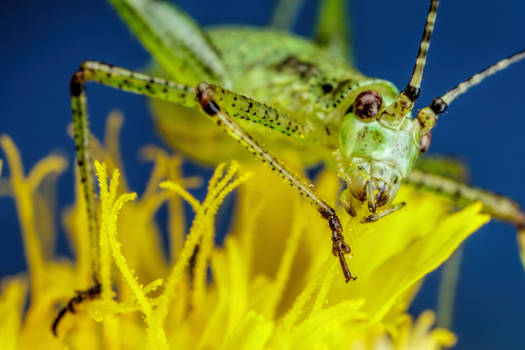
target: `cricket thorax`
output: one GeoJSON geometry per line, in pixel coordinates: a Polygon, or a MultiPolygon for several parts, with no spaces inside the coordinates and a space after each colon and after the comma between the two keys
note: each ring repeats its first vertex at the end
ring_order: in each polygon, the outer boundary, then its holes
{"type": "Polygon", "coordinates": [[[331,57],[322,52],[310,42],[294,35],[288,33],[248,28],[222,28],[212,30],[210,34],[226,58],[235,90],[270,104],[295,117],[300,116],[315,116],[324,117],[342,102],[341,96],[362,82],[370,79],[339,59],[331,57]]]}

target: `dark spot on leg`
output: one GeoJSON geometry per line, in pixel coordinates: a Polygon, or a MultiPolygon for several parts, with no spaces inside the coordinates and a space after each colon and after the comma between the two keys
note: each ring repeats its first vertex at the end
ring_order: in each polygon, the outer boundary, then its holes
{"type": "Polygon", "coordinates": [[[71,94],[73,97],[77,97],[81,95],[84,91],[84,76],[83,72],[79,71],[75,72],[77,73],[74,73],[71,79],[70,86],[70,90],[71,94]]]}

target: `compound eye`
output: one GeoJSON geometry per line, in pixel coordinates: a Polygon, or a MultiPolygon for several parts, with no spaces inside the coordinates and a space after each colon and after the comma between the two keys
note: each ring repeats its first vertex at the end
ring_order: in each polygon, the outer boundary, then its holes
{"type": "Polygon", "coordinates": [[[371,90],[367,90],[358,95],[355,101],[353,106],[353,110],[355,115],[362,120],[367,121],[374,119],[377,114],[381,108],[382,104],[382,98],[380,94],[376,92],[371,90]]]}

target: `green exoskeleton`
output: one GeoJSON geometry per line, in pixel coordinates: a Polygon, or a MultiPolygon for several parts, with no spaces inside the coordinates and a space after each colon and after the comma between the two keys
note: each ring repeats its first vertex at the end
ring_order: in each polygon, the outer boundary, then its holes
{"type": "MultiPolygon", "coordinates": [[[[404,203],[395,203],[396,194],[402,182],[415,184],[453,199],[460,205],[481,200],[486,212],[498,218],[512,222],[523,232],[525,224],[525,215],[514,202],[509,199],[467,186],[455,180],[414,168],[415,161],[429,148],[432,130],[439,116],[454,99],[490,75],[525,57],[525,50],[504,59],[460,84],[418,112],[414,119],[411,112],[418,97],[431,36],[434,26],[439,0],[431,1],[412,76],[404,90],[400,92],[389,81],[364,76],[349,62],[350,46],[345,17],[345,0],[326,0],[322,2],[315,38],[311,41],[274,28],[227,27],[205,31],[173,4],[167,1],[139,0],[109,0],[115,9],[156,61],[158,74],[151,76],[95,61],[85,61],[72,77],[71,90],[77,159],[87,205],[93,251],[97,250],[97,229],[89,138],[85,83],[91,81],[153,98],[171,104],[153,103],[157,112],[156,121],[163,136],[178,149],[196,159],[209,162],[224,158],[242,156],[242,146],[282,177],[325,218],[331,231],[332,252],[339,259],[346,282],[355,279],[347,265],[345,256],[350,253],[350,247],[344,240],[342,227],[335,210],[319,196],[310,184],[299,177],[274,155],[266,150],[265,144],[273,149],[299,149],[306,166],[322,161],[333,167],[347,186],[341,195],[341,203],[349,214],[355,216],[357,206],[366,205],[370,213],[360,220],[364,223],[372,222],[402,207],[404,203]],[[200,151],[201,145],[212,143],[205,155],[200,151]]],[[[93,269],[96,276],[98,261],[93,261],[93,269]]]]}

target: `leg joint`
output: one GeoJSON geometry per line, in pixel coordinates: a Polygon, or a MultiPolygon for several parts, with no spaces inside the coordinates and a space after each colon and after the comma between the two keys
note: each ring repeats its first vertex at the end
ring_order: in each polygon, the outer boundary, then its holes
{"type": "Polygon", "coordinates": [[[220,112],[220,108],[217,104],[213,99],[213,87],[208,84],[204,83],[200,83],[196,89],[196,99],[200,104],[205,113],[211,116],[214,116],[220,112]]]}
{"type": "Polygon", "coordinates": [[[85,81],[84,72],[82,68],[81,68],[73,74],[71,78],[70,85],[70,90],[71,96],[76,97],[80,96],[84,91],[84,85],[85,81]]]}

